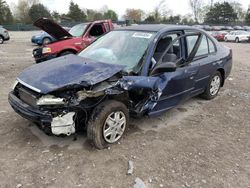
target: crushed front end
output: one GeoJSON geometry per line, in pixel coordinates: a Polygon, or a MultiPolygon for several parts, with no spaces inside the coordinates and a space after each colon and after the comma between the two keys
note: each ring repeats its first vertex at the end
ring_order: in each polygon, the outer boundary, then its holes
{"type": "MultiPolygon", "coordinates": [[[[92,110],[101,102],[110,97],[119,98],[119,95],[124,93],[121,91],[112,88],[118,83],[113,81],[107,81],[90,87],[85,87],[85,88],[75,85],[68,88],[46,94],[42,94],[35,90],[35,88],[26,87],[24,83],[19,82],[15,85],[14,90],[9,93],[9,102],[12,107],[18,114],[27,119],[39,125],[39,126],[46,134],[51,135],[65,135],[69,136],[75,133],[79,130],[84,130],[91,115],[92,110]]],[[[123,101],[127,97],[122,97],[123,101]]]]}

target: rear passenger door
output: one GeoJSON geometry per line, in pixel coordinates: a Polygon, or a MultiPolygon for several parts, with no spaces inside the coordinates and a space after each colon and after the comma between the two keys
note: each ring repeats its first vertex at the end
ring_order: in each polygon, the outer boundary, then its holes
{"type": "Polygon", "coordinates": [[[203,92],[210,78],[210,75],[215,71],[213,65],[213,63],[217,61],[216,56],[216,48],[214,42],[206,35],[202,33],[197,33],[197,35],[189,36],[186,37],[187,49],[187,53],[189,56],[193,48],[195,48],[195,45],[199,37],[201,34],[200,43],[194,56],[189,64],[189,65],[194,66],[198,66],[199,68],[197,75],[193,78],[195,81],[194,90],[190,93],[190,97],[191,97],[203,92]]]}

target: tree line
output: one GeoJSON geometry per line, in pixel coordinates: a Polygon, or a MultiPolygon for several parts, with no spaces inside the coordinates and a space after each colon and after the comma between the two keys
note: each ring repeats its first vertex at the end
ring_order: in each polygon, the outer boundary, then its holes
{"type": "MultiPolygon", "coordinates": [[[[168,23],[191,24],[198,24],[202,23],[213,24],[229,24],[238,23],[250,25],[250,6],[248,9],[244,9],[240,3],[236,1],[230,3],[226,1],[222,2],[213,3],[213,0],[208,4],[204,3],[204,0],[188,0],[192,13],[193,14],[181,15],[174,15],[172,10],[168,9],[167,6],[166,0],[161,0],[153,9],[151,12],[147,13],[141,9],[126,9],[123,20],[129,20],[136,23],[140,22],[153,23],[168,23]]],[[[86,9],[81,9],[78,4],[71,1],[69,5],[69,11],[65,14],[61,14],[55,11],[51,11],[38,0],[19,0],[17,4],[12,4],[11,7],[7,4],[5,0],[0,0],[0,24],[5,24],[20,23],[29,24],[41,17],[45,17],[53,19],[58,22],[64,21],[73,22],[83,22],[104,19],[110,19],[114,21],[118,21],[118,15],[115,11],[108,8],[108,6],[103,6],[100,10],[86,9]]]]}

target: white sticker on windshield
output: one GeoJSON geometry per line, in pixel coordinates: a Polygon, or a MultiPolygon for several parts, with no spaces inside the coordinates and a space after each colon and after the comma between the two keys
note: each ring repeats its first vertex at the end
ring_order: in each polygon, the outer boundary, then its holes
{"type": "Polygon", "coordinates": [[[144,38],[148,39],[152,37],[152,34],[151,33],[147,33],[137,32],[139,33],[134,33],[132,37],[139,38],[144,38]]]}

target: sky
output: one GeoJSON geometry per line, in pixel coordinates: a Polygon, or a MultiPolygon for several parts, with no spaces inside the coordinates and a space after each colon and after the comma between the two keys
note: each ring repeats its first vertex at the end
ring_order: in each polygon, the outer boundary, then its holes
{"type": "MultiPolygon", "coordinates": [[[[118,14],[120,18],[124,15],[126,9],[129,8],[138,8],[142,9],[147,13],[151,12],[154,8],[160,1],[161,0],[72,0],[80,6],[80,8],[85,8],[98,10],[104,6],[105,5],[107,5],[109,9],[115,10],[118,14]]],[[[191,11],[188,4],[189,0],[166,0],[166,4],[168,8],[172,10],[174,15],[180,14],[183,15],[190,13],[191,13],[191,11]]],[[[52,11],[56,11],[60,13],[67,13],[69,5],[70,0],[39,0],[52,11]]],[[[250,3],[250,0],[233,0],[239,2],[244,6],[245,10],[246,9],[250,3]]],[[[17,0],[6,0],[6,1],[9,5],[12,3],[16,3],[19,1],[17,0]]],[[[208,0],[202,0],[206,3],[211,2],[208,0]]],[[[223,1],[221,0],[216,0],[219,1],[223,1]]]]}

